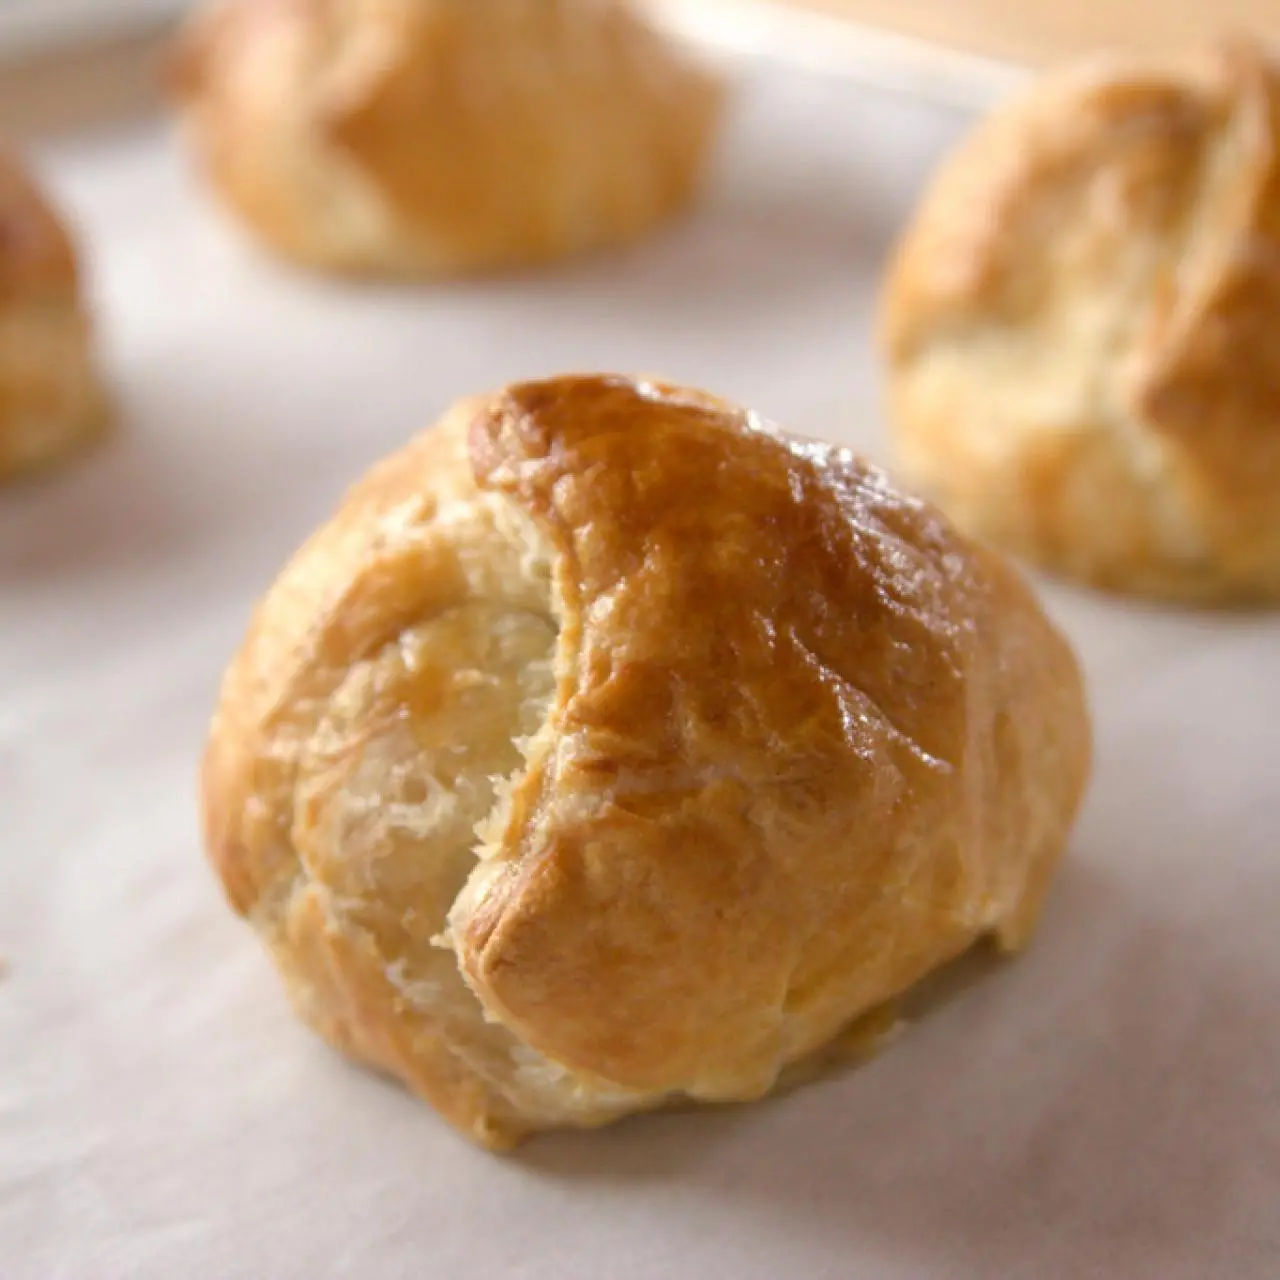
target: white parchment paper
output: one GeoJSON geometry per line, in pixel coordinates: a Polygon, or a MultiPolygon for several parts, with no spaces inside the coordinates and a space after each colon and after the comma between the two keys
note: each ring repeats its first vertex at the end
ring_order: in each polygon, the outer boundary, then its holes
{"type": "Polygon", "coordinates": [[[0,1183],[0,1276],[14,1280],[390,1277],[955,1280],[1091,1277],[1276,1280],[1280,1259],[1280,616],[1198,616],[1046,588],[1088,665],[1099,733],[1096,782],[1037,944],[1023,960],[931,1015],[879,1060],[766,1105],[644,1118],[598,1134],[543,1137],[508,1159],[476,1152],[399,1089],[349,1066],[295,1023],[256,940],[224,907],[197,841],[194,768],[217,683],[256,595],[354,477],[461,394],[542,372],[612,368],[688,380],[749,403],[792,427],[884,454],[869,340],[872,289],[889,242],[933,162],[966,125],[964,117],[775,67],[747,78],[711,198],[697,216],[631,252],[514,280],[418,289],[353,288],[299,277],[249,251],[211,209],[158,124],[83,140],[40,158],[89,243],[105,345],[125,418],[111,446],[45,483],[0,492],[0,1183]]]}

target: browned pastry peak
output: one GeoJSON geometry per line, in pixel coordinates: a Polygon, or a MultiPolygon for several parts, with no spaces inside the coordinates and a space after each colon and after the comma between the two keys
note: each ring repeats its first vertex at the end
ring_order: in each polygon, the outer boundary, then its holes
{"type": "Polygon", "coordinates": [[[1269,52],[1239,39],[1179,60],[1100,59],[1050,75],[982,125],[943,167],[897,252],[885,286],[881,334],[890,369],[890,399],[906,471],[966,526],[1058,569],[1108,585],[1202,600],[1280,595],[1280,189],[1279,72],[1269,52]]]}
{"type": "Polygon", "coordinates": [[[461,405],[360,484],[269,592],[225,681],[204,770],[209,848],[234,903],[268,939],[302,1014],[338,1045],[403,1077],[478,1140],[498,1145],[534,1128],[601,1122],[681,1096],[710,1100],[757,1097],[847,1027],[987,935],[1014,949],[1027,938],[1084,785],[1088,723],[1075,661],[1018,576],[845,449],[796,439],[705,393],[616,377],[574,377],[524,384],[461,405]]]}

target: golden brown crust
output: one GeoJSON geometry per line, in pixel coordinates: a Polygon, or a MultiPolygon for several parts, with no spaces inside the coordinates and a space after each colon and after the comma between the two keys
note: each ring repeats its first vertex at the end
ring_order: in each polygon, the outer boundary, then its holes
{"type": "MultiPolygon", "coordinates": [[[[1035,698],[1053,697],[1053,743],[1076,690],[1070,658],[1013,578],[964,548],[933,513],[894,494],[879,475],[844,451],[784,441],[728,407],[666,391],[586,380],[512,388],[472,430],[479,481],[508,494],[551,530],[574,593],[567,606],[574,687],[557,709],[557,751],[523,781],[503,873],[488,883],[460,938],[463,965],[486,1003],[533,1045],[555,1059],[636,1088],[734,1097],[768,1088],[782,1055],[811,1049],[854,1012],[902,990],[985,932],[1018,928],[1029,869],[1060,851],[1061,819],[1078,793],[1082,721],[1064,773],[1037,799],[1047,812],[1022,814],[1015,849],[992,849],[986,833],[954,831],[967,789],[995,751],[989,647],[1022,646],[1034,628],[1040,651],[1030,658],[1035,698]],[[966,714],[976,697],[988,714],[966,714]]],[[[1020,800],[991,795],[1002,822],[1020,800]]],[[[1034,724],[1031,755],[1043,755],[1043,724],[1034,724]]]]}
{"type": "Polygon", "coordinates": [[[289,256],[330,269],[408,275],[449,274],[536,262],[630,239],[689,201],[704,165],[720,106],[720,87],[642,22],[627,0],[507,0],[479,5],[462,0],[224,0],[189,26],[176,51],[172,84],[213,185],[270,246],[289,256]]]}
{"type": "Polygon", "coordinates": [[[776,1085],[780,1073],[986,935],[1013,949],[1025,942],[1079,800],[1088,761],[1088,724],[1075,662],[1018,577],[845,450],[795,440],[704,394],[615,378],[570,378],[520,386],[462,406],[372,474],[296,558],[264,602],[224,686],[203,773],[208,846],[233,902],[268,938],[302,1014],[335,1044],[404,1078],[462,1128],[492,1146],[552,1124],[593,1124],[677,1097],[752,1098],[776,1085]],[[467,803],[478,786],[485,809],[476,846],[467,803]],[[494,771],[510,784],[484,790],[494,771]]]}
{"type": "Polygon", "coordinates": [[[1280,356],[1280,71],[1259,48],[1236,42],[1178,62],[1102,61],[1049,76],[1020,101],[991,116],[943,167],[898,250],[883,293],[882,330],[892,411],[905,472],[968,528],[1054,568],[1106,586],[1205,600],[1280,597],[1280,356]]]}
{"type": "Polygon", "coordinates": [[[77,257],[72,238],[52,206],[16,155],[0,151],[0,479],[45,466],[78,449],[104,425],[106,401],[91,362],[91,330],[81,299],[77,257]]]}

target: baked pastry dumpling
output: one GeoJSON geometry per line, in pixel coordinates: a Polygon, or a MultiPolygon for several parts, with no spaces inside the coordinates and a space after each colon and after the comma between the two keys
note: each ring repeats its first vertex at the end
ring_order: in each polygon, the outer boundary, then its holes
{"type": "Polygon", "coordinates": [[[214,186],[262,240],[283,254],[328,269],[393,275],[445,275],[536,262],[631,239],[689,201],[703,169],[722,101],[719,83],[641,19],[628,0],[225,0],[194,20],[179,43],[173,81],[191,136],[214,186]]]}
{"type": "Polygon", "coordinates": [[[65,225],[16,155],[0,151],[0,479],[53,463],[81,447],[101,429],[107,419],[106,398],[93,365],[91,326],[82,295],[75,247],[65,225]]]}
{"type": "Polygon", "coordinates": [[[1055,73],[986,121],[943,167],[902,242],[884,288],[882,328],[891,408],[904,476],[938,501],[962,526],[1066,574],[1112,588],[1206,601],[1280,599],[1280,69],[1261,49],[1240,42],[1174,61],[1107,59],[1055,73]]]}
{"type": "Polygon", "coordinates": [[[202,774],[207,847],[232,903],[266,939],[300,1015],[332,1043],[404,1080],[477,1141],[498,1147],[541,1127],[593,1125],[670,1100],[754,1099],[796,1063],[984,937],[1012,950],[1026,942],[1083,790],[1089,733],[1076,662],[1017,574],[846,450],[793,438],[701,392],[605,376],[522,384],[466,403],[372,471],[290,563],[262,603],[223,684],[202,774]]]}

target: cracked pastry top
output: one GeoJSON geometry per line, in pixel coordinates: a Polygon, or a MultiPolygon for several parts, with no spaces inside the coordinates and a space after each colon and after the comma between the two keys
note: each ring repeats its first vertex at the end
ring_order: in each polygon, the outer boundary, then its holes
{"type": "Polygon", "coordinates": [[[225,678],[202,772],[207,847],[231,902],[270,947],[298,1013],[335,1046],[402,1079],[477,1142],[500,1147],[537,1128],[595,1125],[670,1101],[756,1099],[854,1023],[986,937],[1013,951],[1028,938],[1081,796],[1089,758],[1089,726],[1076,662],[1018,574],[847,450],[793,437],[706,393],[618,377],[589,375],[524,384],[463,402],[356,485],[267,593],[225,678]]]}
{"type": "Polygon", "coordinates": [[[1051,74],[982,124],[941,169],[899,248],[885,285],[882,320],[889,400],[904,474],[966,528],[1059,572],[1106,587],[1202,602],[1280,600],[1280,71],[1269,53],[1238,41],[1176,59],[1105,58],[1051,74]]]}
{"type": "Polygon", "coordinates": [[[213,187],[261,241],[290,258],[333,271],[410,277],[452,275],[541,262],[635,238],[693,199],[720,116],[722,85],[623,0],[219,0],[190,22],[174,51],[172,83],[186,132],[213,187]]]}

